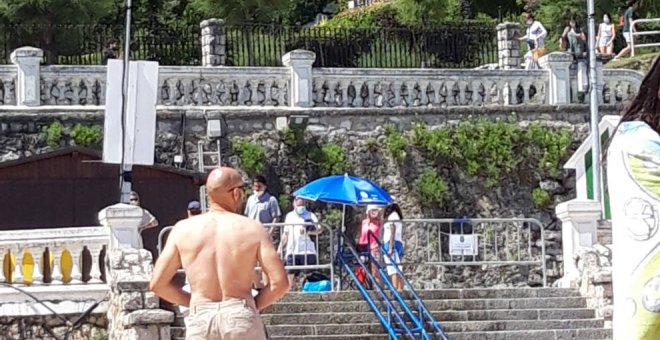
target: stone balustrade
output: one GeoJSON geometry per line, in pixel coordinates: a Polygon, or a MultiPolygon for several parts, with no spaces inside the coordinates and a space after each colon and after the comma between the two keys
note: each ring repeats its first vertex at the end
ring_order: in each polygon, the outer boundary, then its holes
{"type": "Polygon", "coordinates": [[[104,269],[104,259],[105,249],[110,239],[108,229],[101,227],[82,227],[80,228],[66,228],[31,230],[22,230],[0,231],[0,262],[4,270],[0,270],[0,281],[18,285],[28,285],[33,286],[46,284],[55,285],[66,285],[102,283],[105,279],[104,269]]]}
{"type": "MultiPolygon", "coordinates": [[[[163,107],[364,107],[370,108],[407,107],[497,106],[580,103],[577,72],[569,70],[572,59],[566,53],[554,52],[542,58],[542,70],[501,69],[497,70],[479,69],[365,69],[357,68],[311,68],[316,56],[311,51],[295,50],[282,57],[284,67],[219,67],[197,66],[163,66],[159,69],[158,92],[158,106],[163,107]]],[[[106,66],[34,66],[31,54],[41,51],[26,47],[26,53],[17,53],[13,65],[0,65],[0,106],[105,106],[106,66]]],[[[609,70],[602,70],[600,103],[621,103],[633,97],[641,83],[642,73],[630,70],[609,70]]]]}
{"type": "Polygon", "coordinates": [[[546,104],[547,74],[546,70],[469,70],[461,69],[453,70],[417,69],[395,70],[373,69],[334,69],[322,68],[314,70],[313,89],[315,106],[346,107],[368,107],[467,106],[512,105],[525,104],[546,104]]]}

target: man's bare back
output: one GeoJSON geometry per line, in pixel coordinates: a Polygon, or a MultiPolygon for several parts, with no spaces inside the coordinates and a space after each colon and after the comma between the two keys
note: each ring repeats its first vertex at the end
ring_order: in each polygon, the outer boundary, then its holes
{"type": "Polygon", "coordinates": [[[228,168],[219,168],[210,173],[207,183],[207,189],[211,206],[208,213],[192,217],[180,222],[172,229],[164,249],[155,266],[150,288],[163,299],[181,305],[190,306],[193,312],[196,306],[207,306],[212,303],[231,301],[246,301],[254,305],[257,310],[262,310],[275,302],[287,292],[289,285],[285,270],[266,230],[260,223],[235,213],[240,210],[245,197],[243,181],[235,170],[228,168]],[[251,292],[255,266],[258,261],[269,279],[269,283],[253,300],[251,292]],[[175,286],[171,282],[177,269],[183,267],[192,289],[190,294],[175,286]]]}

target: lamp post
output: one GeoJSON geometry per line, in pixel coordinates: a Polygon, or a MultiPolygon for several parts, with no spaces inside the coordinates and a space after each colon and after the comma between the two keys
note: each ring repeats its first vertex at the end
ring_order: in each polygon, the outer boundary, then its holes
{"type": "Polygon", "coordinates": [[[589,72],[590,110],[590,126],[592,141],[592,149],[593,199],[602,204],[601,179],[601,145],[599,127],[599,111],[597,75],[596,43],[595,20],[595,11],[594,0],[587,0],[589,52],[589,64],[590,68],[589,72]]]}
{"type": "MultiPolygon", "coordinates": [[[[131,181],[132,164],[125,164],[126,140],[126,113],[128,109],[129,72],[131,29],[131,20],[132,0],[126,0],[126,9],[125,32],[124,46],[123,63],[122,92],[122,112],[121,117],[122,151],[120,169],[120,202],[124,203],[128,203],[131,190],[132,190],[131,181]]],[[[128,143],[135,143],[131,139],[128,143]]]]}

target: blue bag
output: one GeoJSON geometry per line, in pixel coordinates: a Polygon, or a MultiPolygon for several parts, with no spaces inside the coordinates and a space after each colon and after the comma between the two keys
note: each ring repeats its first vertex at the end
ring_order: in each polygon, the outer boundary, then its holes
{"type": "Polygon", "coordinates": [[[331,291],[331,284],[330,280],[321,280],[323,281],[313,282],[306,282],[303,287],[303,292],[326,292],[331,291]]]}

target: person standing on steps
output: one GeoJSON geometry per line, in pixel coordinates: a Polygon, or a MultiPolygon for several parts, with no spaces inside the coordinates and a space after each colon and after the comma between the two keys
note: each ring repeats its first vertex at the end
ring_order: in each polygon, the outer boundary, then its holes
{"type": "MultiPolygon", "coordinates": [[[[309,235],[319,235],[323,230],[315,214],[307,210],[304,198],[296,197],[293,203],[295,209],[286,215],[284,223],[286,223],[278,249],[278,253],[285,253],[286,266],[295,266],[318,265],[317,251],[314,242],[309,235]]],[[[289,279],[292,290],[295,285],[295,277],[303,271],[299,270],[292,270],[289,274],[289,279]]]]}
{"type": "MultiPolygon", "coordinates": [[[[263,224],[279,223],[282,215],[277,198],[269,193],[265,176],[255,176],[252,182],[252,187],[253,193],[248,199],[245,208],[245,214],[246,216],[263,224]]],[[[261,289],[266,283],[266,277],[257,270],[255,273],[255,289],[261,289]]],[[[276,227],[269,227],[268,231],[272,239],[276,227]]],[[[280,235],[276,235],[275,238],[279,241],[280,235]]]]}
{"type": "Polygon", "coordinates": [[[239,214],[245,197],[244,183],[239,173],[232,168],[222,167],[214,170],[210,173],[206,184],[210,206],[209,212],[180,221],[173,228],[163,251],[155,264],[150,289],[158,296],[174,304],[190,306],[186,340],[259,340],[266,339],[265,327],[258,313],[288,293],[289,285],[284,267],[272,243],[269,235],[262,224],[239,214]],[[252,295],[253,272],[258,261],[270,280],[254,299],[252,295]],[[191,294],[173,284],[172,279],[180,266],[184,270],[191,287],[191,294]]]}
{"type": "Polygon", "coordinates": [[[387,265],[386,270],[391,279],[393,285],[398,291],[402,291],[404,289],[403,280],[394,266],[399,266],[402,258],[404,249],[402,235],[403,224],[402,223],[403,215],[399,206],[395,203],[394,203],[387,206],[384,211],[385,218],[383,240],[383,250],[389,255],[384,257],[384,261],[387,265]]]}
{"type": "Polygon", "coordinates": [[[372,274],[379,285],[381,281],[377,265],[371,261],[380,261],[380,253],[378,241],[369,235],[371,232],[376,237],[380,238],[380,230],[382,222],[380,217],[381,207],[374,205],[367,205],[367,217],[362,221],[360,235],[357,244],[358,252],[361,253],[366,266],[370,264],[372,273],[372,274]],[[371,253],[371,259],[363,255],[371,253]]]}

